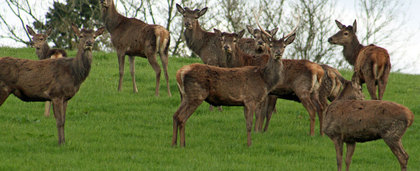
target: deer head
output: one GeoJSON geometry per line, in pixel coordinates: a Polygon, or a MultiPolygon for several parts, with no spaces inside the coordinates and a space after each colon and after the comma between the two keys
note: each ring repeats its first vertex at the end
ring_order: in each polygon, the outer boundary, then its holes
{"type": "Polygon", "coordinates": [[[331,36],[328,40],[329,43],[333,44],[344,45],[349,44],[355,39],[357,39],[356,35],[357,25],[356,19],[353,24],[353,25],[346,26],[340,23],[339,21],[335,20],[336,24],[340,30],[335,35],[331,36]]]}
{"type": "Polygon", "coordinates": [[[92,50],[95,38],[100,35],[104,32],[104,27],[99,28],[98,30],[94,32],[93,30],[84,29],[80,30],[74,25],[72,25],[72,28],[75,33],[79,38],[79,49],[83,48],[85,50],[92,50]]]}
{"type": "Polygon", "coordinates": [[[26,25],[26,26],[28,33],[32,36],[31,45],[38,50],[42,48],[46,43],[47,45],[47,39],[49,35],[50,35],[52,30],[51,28],[47,30],[47,32],[45,34],[39,33],[38,34],[34,32],[34,31],[30,26],[26,25]]]}
{"type": "Polygon", "coordinates": [[[360,85],[350,81],[348,81],[344,83],[343,88],[340,92],[338,96],[335,100],[364,100],[364,94],[362,93],[362,89],[360,85]]]}
{"type": "MultiPolygon", "coordinates": [[[[273,57],[281,59],[285,49],[287,45],[291,44],[295,39],[296,33],[296,31],[300,23],[300,16],[296,25],[292,30],[292,31],[285,35],[280,39],[278,40],[271,34],[266,31],[260,26],[259,21],[259,15],[257,16],[254,12],[254,16],[257,24],[263,34],[269,38],[265,39],[266,43],[269,45],[271,53],[270,55],[273,57]]],[[[274,33],[277,32],[276,30],[274,33]]]]}
{"type": "Polygon", "coordinates": [[[238,33],[229,33],[223,32],[223,33],[219,30],[218,29],[214,29],[215,34],[216,34],[221,42],[222,46],[222,48],[225,52],[230,53],[235,52],[236,50],[236,45],[243,36],[245,32],[245,30],[243,30],[238,33]]]}
{"type": "Polygon", "coordinates": [[[191,29],[195,28],[198,23],[198,18],[205,14],[207,11],[207,7],[204,8],[200,10],[199,9],[191,10],[187,7],[184,8],[182,7],[178,4],[176,4],[177,10],[177,11],[183,15],[183,24],[186,28],[191,30],[191,29]]]}
{"type": "MultiPolygon", "coordinates": [[[[260,52],[264,51],[265,48],[266,50],[267,45],[268,44],[264,43],[268,41],[268,37],[264,34],[258,29],[254,29],[252,26],[248,25],[247,24],[247,29],[248,31],[253,37],[255,41],[255,45],[256,49],[254,49],[258,52],[260,52]]],[[[266,30],[269,34],[273,36],[277,33],[278,29],[279,28],[275,28],[271,30],[266,30]]]]}
{"type": "Polygon", "coordinates": [[[106,8],[105,9],[111,6],[112,4],[113,6],[113,0],[100,0],[102,7],[106,8]]]}

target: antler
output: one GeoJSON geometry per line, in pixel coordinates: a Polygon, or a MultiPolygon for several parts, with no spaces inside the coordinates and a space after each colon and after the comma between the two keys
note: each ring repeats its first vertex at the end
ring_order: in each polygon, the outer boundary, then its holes
{"type": "Polygon", "coordinates": [[[260,29],[262,33],[263,33],[268,36],[268,37],[273,38],[273,36],[265,31],[266,30],[262,28],[259,23],[259,17],[261,13],[261,8],[258,13],[258,17],[255,12],[254,10],[253,13],[256,20],[256,23],[260,29]]]}
{"type": "Polygon", "coordinates": [[[301,18],[300,14],[298,17],[298,21],[296,25],[292,30],[292,31],[285,36],[283,36],[283,39],[287,38],[294,34],[296,31],[300,23],[301,18]]]}

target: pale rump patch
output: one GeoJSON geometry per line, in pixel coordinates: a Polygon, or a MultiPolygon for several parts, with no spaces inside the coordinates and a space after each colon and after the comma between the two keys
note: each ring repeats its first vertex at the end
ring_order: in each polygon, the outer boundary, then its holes
{"type": "Polygon", "coordinates": [[[61,58],[64,56],[60,53],[56,53],[56,54],[51,55],[50,59],[51,58],[52,59],[56,59],[61,58]]]}
{"type": "Polygon", "coordinates": [[[161,44],[160,40],[160,36],[157,36],[156,43],[156,52],[159,52],[160,46],[161,45],[160,42],[161,44]]]}

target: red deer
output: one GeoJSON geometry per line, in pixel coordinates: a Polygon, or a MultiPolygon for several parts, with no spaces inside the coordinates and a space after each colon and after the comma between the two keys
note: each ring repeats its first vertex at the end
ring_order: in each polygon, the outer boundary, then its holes
{"type": "Polygon", "coordinates": [[[58,144],[65,144],[64,129],[66,110],[68,101],[78,92],[80,86],[87,77],[91,69],[92,55],[92,49],[95,38],[103,33],[104,28],[100,28],[95,32],[91,30],[82,29],[80,32],[77,27],[72,26],[73,30],[79,38],[77,57],[73,58],[69,58],[49,59],[36,61],[32,60],[9,57],[4,57],[0,58],[0,89],[0,107],[11,93],[23,101],[52,101],[55,119],[58,131],[58,144]]]}
{"type": "Polygon", "coordinates": [[[125,55],[129,56],[130,69],[133,85],[133,90],[136,94],[138,92],[135,80],[135,68],[134,61],[136,56],[147,58],[149,62],[156,74],[156,84],[155,95],[159,96],[159,89],[161,69],[156,59],[156,55],[159,54],[162,63],[165,76],[168,95],[171,96],[169,85],[169,79],[167,70],[168,64],[168,53],[170,41],[170,37],[169,32],[163,27],[159,25],[151,25],[137,19],[125,17],[117,12],[113,0],[101,0],[102,8],[102,18],[105,24],[105,27],[111,35],[111,41],[117,52],[119,67],[119,83],[118,90],[122,91],[122,86],[124,71],[124,65],[125,55]]]}
{"type": "MultiPolygon", "coordinates": [[[[45,34],[41,33],[35,33],[31,27],[27,25],[26,26],[28,32],[32,37],[32,43],[31,41],[32,46],[36,49],[36,53],[38,57],[40,60],[47,59],[55,59],[65,57],[67,57],[67,54],[65,50],[61,49],[50,49],[47,40],[52,30],[50,29],[49,28],[45,34]]],[[[44,115],[48,117],[50,114],[51,103],[50,101],[46,101],[45,106],[45,110],[44,115]]]]}
{"type": "Polygon", "coordinates": [[[183,25],[185,28],[183,35],[185,39],[187,46],[196,54],[200,57],[204,64],[212,65],[213,66],[226,67],[226,60],[223,58],[224,54],[221,48],[220,42],[215,33],[205,31],[201,27],[198,21],[198,19],[206,13],[208,8],[206,7],[200,10],[198,9],[192,10],[187,7],[183,8],[178,4],[176,4],[177,10],[183,17],[183,25]]]}
{"type": "MultiPolygon", "coordinates": [[[[280,78],[282,69],[281,58],[282,54],[271,55],[271,56],[266,64],[262,66],[248,66],[237,68],[224,68],[201,64],[195,64],[187,65],[179,69],[176,76],[179,90],[181,95],[181,102],[180,106],[173,116],[173,134],[172,145],[177,145],[178,129],[180,133],[180,145],[185,147],[185,125],[187,120],[193,113],[200,104],[204,101],[216,106],[224,105],[231,106],[244,106],[244,112],[246,121],[247,137],[247,145],[251,146],[251,130],[253,119],[253,115],[256,108],[259,104],[276,85],[280,78]]],[[[284,48],[294,40],[295,33],[293,31],[282,39],[283,43],[282,47],[284,48]]]]}
{"type": "MultiPolygon", "coordinates": [[[[316,112],[318,114],[320,125],[320,134],[323,135],[322,128],[322,111],[319,100],[318,90],[324,75],[324,71],[321,66],[312,62],[305,60],[297,60],[283,59],[282,62],[284,67],[281,73],[280,80],[276,87],[270,92],[270,95],[274,95],[279,98],[301,102],[310,115],[310,136],[314,135],[316,112]]],[[[255,131],[261,131],[262,127],[265,118],[266,118],[265,131],[267,130],[271,116],[276,101],[276,97],[271,97],[266,103],[262,105],[263,109],[256,113],[256,118],[255,131]]],[[[256,22],[260,29],[270,40],[269,44],[271,53],[274,55],[279,55],[283,54],[284,49],[282,44],[283,38],[278,40],[271,34],[262,29],[258,22],[258,18],[256,15],[256,22]]]]}
{"type": "Polygon", "coordinates": [[[391,67],[389,54],[386,49],[377,46],[372,44],[367,46],[360,44],[356,36],[357,26],[356,20],[354,21],[353,26],[346,26],[335,20],[337,26],[339,27],[340,31],[328,39],[328,42],[332,44],[337,44],[343,46],[343,54],[345,58],[350,64],[354,66],[354,74],[352,80],[360,84],[361,85],[366,82],[367,89],[372,99],[374,100],[378,99],[381,100],[385,91],[386,86],[391,67]],[[377,90],[378,89],[378,97],[376,94],[377,90]],[[376,86],[378,84],[378,88],[376,86]]]}
{"type": "MultiPolygon", "coordinates": [[[[238,43],[240,49],[245,53],[250,55],[254,55],[269,54],[269,48],[268,46],[263,39],[261,31],[259,29],[255,29],[251,26],[248,25],[247,28],[248,32],[252,35],[253,38],[241,38],[238,43]]],[[[271,34],[275,34],[278,30],[278,28],[276,28],[272,30],[265,30],[271,34]]]]}
{"type": "Polygon", "coordinates": [[[408,127],[412,125],[414,119],[414,115],[407,107],[393,102],[377,100],[363,100],[363,94],[360,85],[355,83],[346,82],[342,91],[340,94],[328,107],[325,114],[323,129],[325,133],[334,143],[336,151],[336,157],[338,169],[340,171],[342,166],[343,143],[346,143],[347,147],[347,153],[345,161],[346,165],[346,170],[349,170],[352,156],[357,142],[365,142],[379,139],[383,139],[397,158],[403,171],[407,170],[408,155],[405,151],[402,145],[401,139],[408,127]]]}

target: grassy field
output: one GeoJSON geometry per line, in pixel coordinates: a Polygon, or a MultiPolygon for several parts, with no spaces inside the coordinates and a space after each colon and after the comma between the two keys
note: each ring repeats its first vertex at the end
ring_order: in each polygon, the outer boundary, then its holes
{"type": "MultiPolygon", "coordinates": [[[[336,163],[334,145],[328,137],[319,135],[319,126],[316,127],[316,136],[309,137],[309,115],[300,103],[282,100],[278,100],[277,111],[273,116],[268,133],[252,133],[253,143],[252,147],[247,147],[245,123],[242,107],[224,107],[223,111],[208,111],[208,103],[203,103],[186,123],[186,148],[171,147],[172,131],[172,116],[179,106],[180,100],[175,78],[175,73],[181,66],[201,61],[198,59],[170,58],[169,65],[170,84],[173,97],[168,97],[165,86],[161,84],[159,97],[154,97],[155,75],[151,67],[145,59],[136,58],[136,81],[140,92],[133,95],[130,75],[128,71],[128,60],[126,60],[126,71],[122,92],[117,92],[118,80],[118,67],[116,53],[94,52],[92,68],[89,76],[73,99],[69,100],[65,127],[66,145],[57,146],[57,131],[54,117],[43,117],[44,103],[31,103],[23,102],[11,95],[0,108],[0,170],[336,170],[336,163]]],[[[420,76],[392,73],[384,98],[404,105],[411,109],[416,116],[414,123],[408,130],[403,138],[404,147],[410,156],[408,170],[420,170],[420,124],[417,120],[420,114],[420,76]]],[[[352,170],[399,170],[399,163],[386,144],[380,140],[372,142],[357,144],[351,167],[352,170]]],[[[23,58],[36,59],[34,49],[22,49],[0,48],[0,56],[11,56],[23,58]]],[[[350,78],[351,72],[342,72],[346,78],[350,78]]],[[[73,57],[76,53],[72,51],[68,54],[73,57]]],[[[163,74],[160,82],[164,83],[163,74]]],[[[365,95],[369,97],[364,87],[365,95]]]]}

